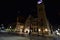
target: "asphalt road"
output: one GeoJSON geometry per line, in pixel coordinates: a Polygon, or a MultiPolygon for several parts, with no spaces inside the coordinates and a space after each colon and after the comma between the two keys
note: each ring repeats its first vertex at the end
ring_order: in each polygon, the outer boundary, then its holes
{"type": "Polygon", "coordinates": [[[0,40],[60,40],[60,37],[58,36],[54,37],[50,37],[40,36],[35,36],[37,35],[33,36],[29,35],[31,36],[25,35],[19,35],[12,33],[0,33],[0,40]]]}
{"type": "Polygon", "coordinates": [[[18,35],[13,33],[0,33],[0,40],[31,40],[27,38],[28,37],[18,35]]]}

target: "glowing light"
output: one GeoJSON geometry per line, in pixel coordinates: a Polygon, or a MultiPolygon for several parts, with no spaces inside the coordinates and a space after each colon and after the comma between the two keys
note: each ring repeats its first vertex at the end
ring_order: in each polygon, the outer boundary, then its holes
{"type": "Polygon", "coordinates": [[[59,34],[58,30],[56,30],[57,35],[60,35],[60,32],[59,34]]]}
{"type": "Polygon", "coordinates": [[[39,33],[41,30],[42,29],[38,29],[39,33]]]}
{"type": "Polygon", "coordinates": [[[30,31],[27,27],[24,31],[25,33],[29,33],[30,31]]]}
{"type": "Polygon", "coordinates": [[[59,31],[58,33],[57,31],[57,35],[60,35],[59,31]]]}
{"type": "Polygon", "coordinates": [[[38,0],[37,4],[43,3],[42,2],[42,0],[38,0]]]}
{"type": "Polygon", "coordinates": [[[60,30],[59,27],[58,30],[60,30]]]}
{"type": "Polygon", "coordinates": [[[11,26],[10,27],[11,29],[11,26]]]}
{"type": "Polygon", "coordinates": [[[48,29],[45,29],[45,31],[48,31],[48,29]]]}
{"type": "Polygon", "coordinates": [[[58,30],[55,31],[58,32],[58,30]]]}

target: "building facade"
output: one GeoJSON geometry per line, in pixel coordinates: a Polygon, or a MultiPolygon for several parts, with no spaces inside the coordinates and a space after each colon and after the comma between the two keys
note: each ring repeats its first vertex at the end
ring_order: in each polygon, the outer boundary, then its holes
{"type": "Polygon", "coordinates": [[[20,31],[21,31],[22,34],[22,31],[27,34],[30,34],[28,33],[32,34],[45,35],[51,35],[51,30],[50,29],[48,20],[46,16],[45,8],[44,4],[42,0],[40,0],[38,1],[36,7],[37,5],[37,13],[38,17],[36,18],[35,18],[31,15],[28,16],[26,20],[24,25],[23,26],[19,25],[22,24],[18,22],[18,18],[17,17],[17,22],[16,29],[20,31]]]}
{"type": "Polygon", "coordinates": [[[16,27],[15,30],[17,34],[23,34],[24,32],[24,24],[20,22],[19,21],[19,17],[17,17],[16,27]]]}
{"type": "Polygon", "coordinates": [[[38,1],[38,2],[36,6],[37,6],[37,13],[38,17],[36,18],[35,18],[32,16],[30,14],[26,21],[25,26],[26,24],[25,28],[26,27],[28,26],[26,25],[30,25],[28,27],[29,27],[31,31],[31,34],[35,34],[44,35],[51,35],[51,32],[48,20],[46,16],[45,8],[44,4],[42,0],[38,1]]]}
{"type": "Polygon", "coordinates": [[[42,3],[38,4],[37,5],[37,9],[38,21],[38,25],[40,29],[41,27],[42,33],[42,34],[46,35],[50,35],[51,33],[49,23],[47,18],[46,15],[44,3],[40,1],[42,3]]]}

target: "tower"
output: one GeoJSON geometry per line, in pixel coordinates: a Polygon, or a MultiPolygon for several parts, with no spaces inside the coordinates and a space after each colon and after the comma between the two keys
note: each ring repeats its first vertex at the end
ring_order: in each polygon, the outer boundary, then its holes
{"type": "MultiPolygon", "coordinates": [[[[38,0],[37,5],[37,9],[38,21],[38,28],[40,28],[42,32],[42,34],[46,35],[50,35],[51,32],[50,31],[49,23],[46,16],[44,3],[43,2],[42,0],[38,0]]],[[[39,33],[40,33],[40,32],[39,31],[39,33]]]]}
{"type": "Polygon", "coordinates": [[[19,18],[17,16],[17,19],[15,31],[18,31],[19,29],[20,23],[19,22],[19,18]]]}

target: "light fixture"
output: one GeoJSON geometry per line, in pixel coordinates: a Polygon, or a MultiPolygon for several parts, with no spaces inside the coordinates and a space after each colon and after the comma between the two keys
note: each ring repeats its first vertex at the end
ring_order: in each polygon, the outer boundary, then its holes
{"type": "Polygon", "coordinates": [[[42,0],[38,0],[37,4],[41,4],[42,2],[42,0]]]}

